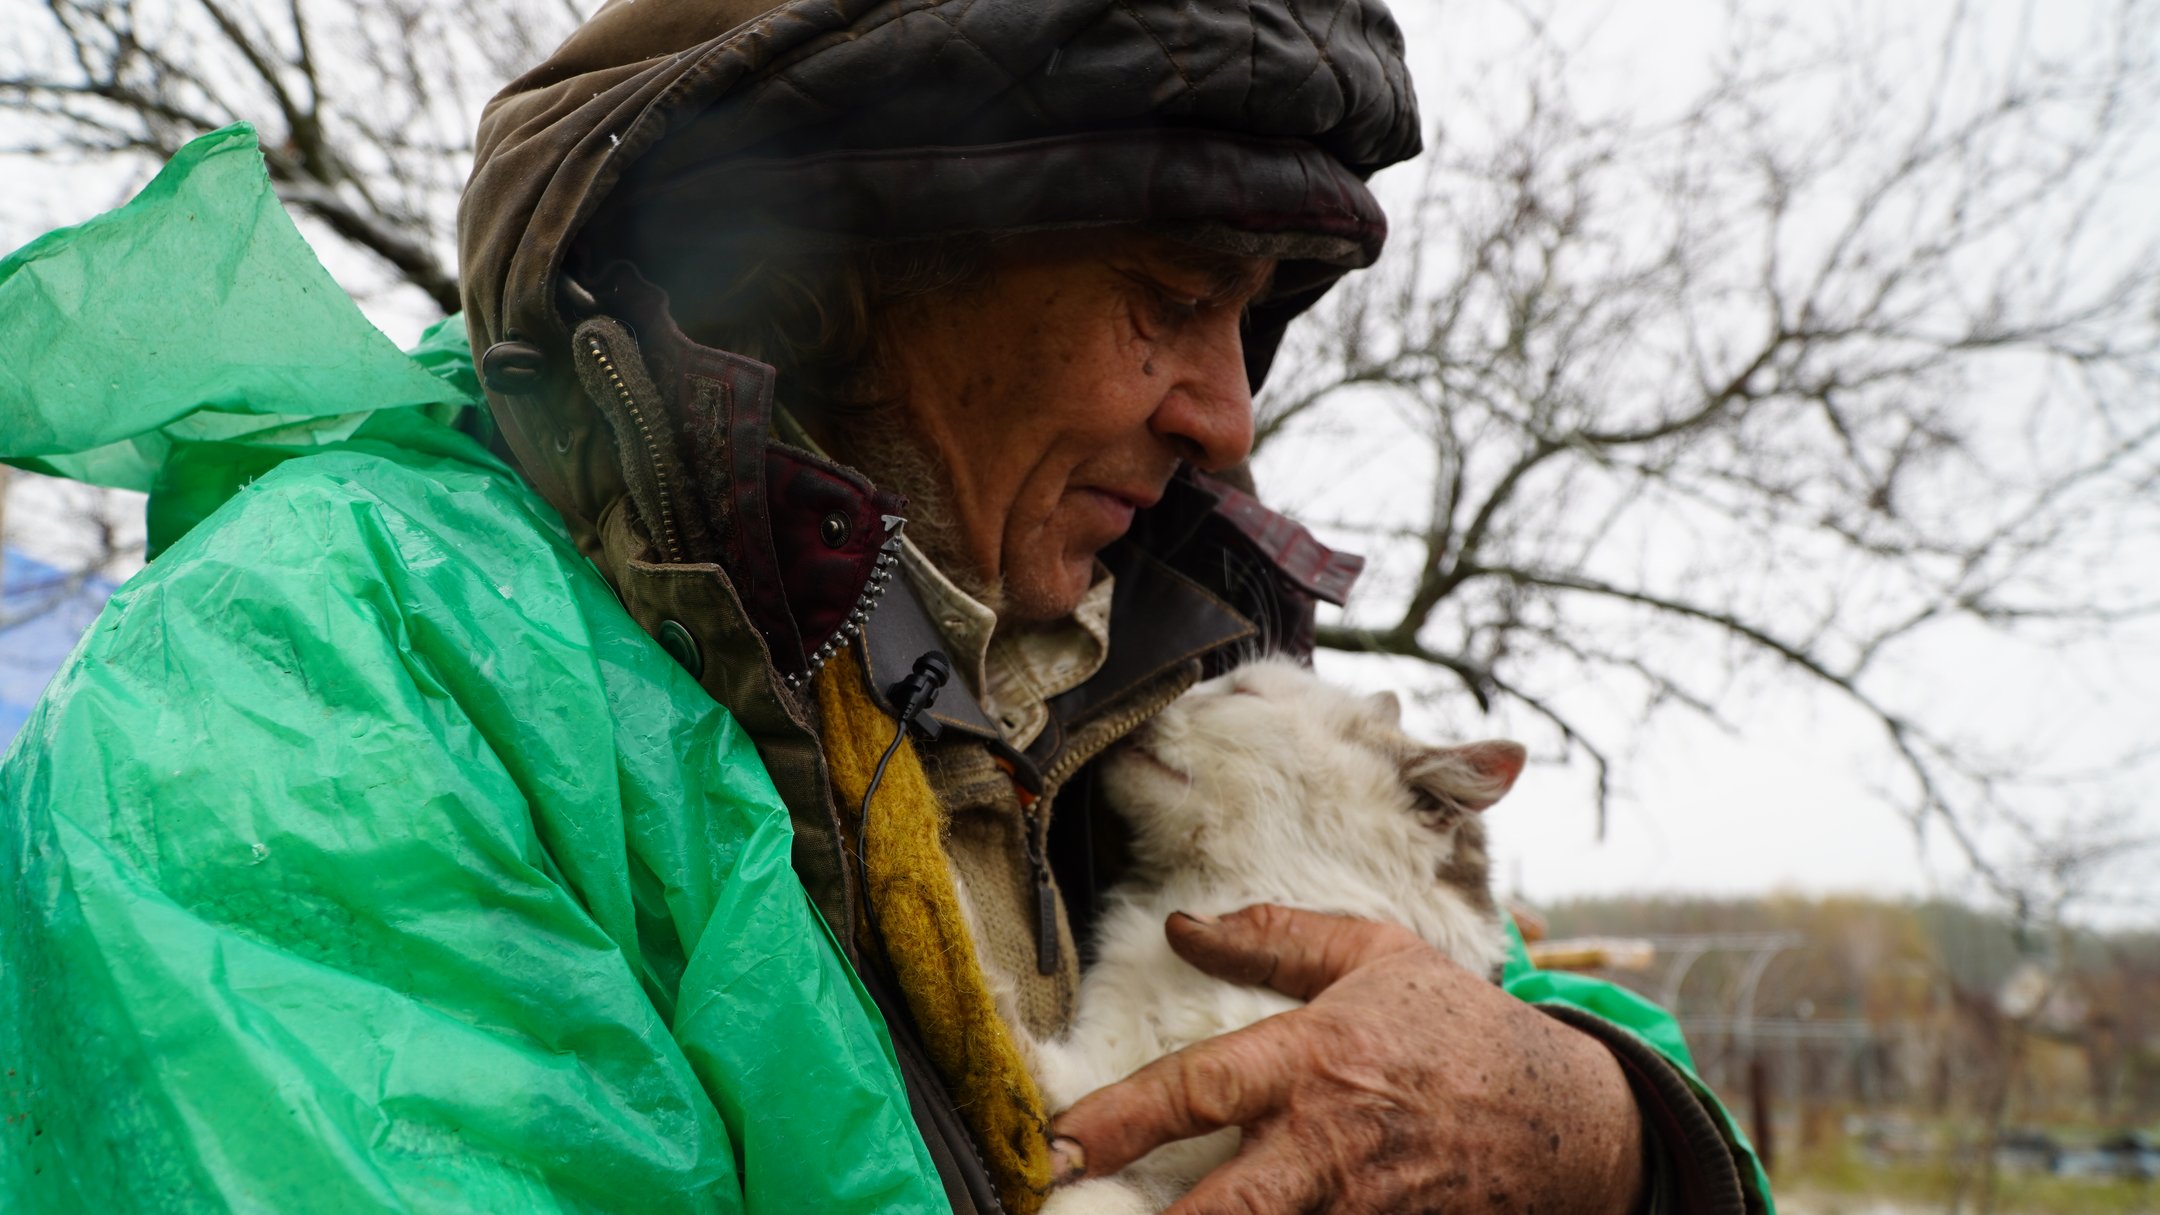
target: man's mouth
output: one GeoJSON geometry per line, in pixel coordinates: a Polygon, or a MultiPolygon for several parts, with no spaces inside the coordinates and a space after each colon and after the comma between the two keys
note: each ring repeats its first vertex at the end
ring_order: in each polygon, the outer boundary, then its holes
{"type": "Polygon", "coordinates": [[[1130,526],[1135,515],[1159,500],[1159,493],[1136,493],[1131,491],[1090,486],[1076,488],[1077,494],[1090,503],[1107,525],[1113,528],[1116,535],[1122,535],[1130,526]]]}
{"type": "Polygon", "coordinates": [[[1159,501],[1162,495],[1159,489],[1126,489],[1096,486],[1082,486],[1083,491],[1117,502],[1136,512],[1147,509],[1159,501]]]}

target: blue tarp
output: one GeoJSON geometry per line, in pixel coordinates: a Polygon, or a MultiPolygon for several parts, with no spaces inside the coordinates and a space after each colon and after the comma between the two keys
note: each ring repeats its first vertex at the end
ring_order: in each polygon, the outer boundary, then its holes
{"type": "Polygon", "coordinates": [[[90,622],[95,618],[114,587],[103,578],[90,578],[70,587],[67,572],[10,550],[0,550],[0,627],[18,620],[13,626],[0,628],[0,752],[4,752],[26,719],[31,708],[90,622]]]}

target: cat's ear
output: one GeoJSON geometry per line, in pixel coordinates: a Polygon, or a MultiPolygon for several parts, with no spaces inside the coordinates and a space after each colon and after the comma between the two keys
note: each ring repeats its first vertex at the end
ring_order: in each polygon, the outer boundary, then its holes
{"type": "Polygon", "coordinates": [[[1448,747],[1421,748],[1407,757],[1403,776],[1415,795],[1420,811],[1437,811],[1450,806],[1480,812],[1500,800],[1512,787],[1526,763],[1526,751],[1519,743],[1503,740],[1489,740],[1448,747]]]}
{"type": "Polygon", "coordinates": [[[1365,708],[1367,713],[1382,723],[1391,726],[1400,726],[1402,714],[1402,704],[1397,694],[1391,691],[1382,691],[1365,698],[1365,708]]]}

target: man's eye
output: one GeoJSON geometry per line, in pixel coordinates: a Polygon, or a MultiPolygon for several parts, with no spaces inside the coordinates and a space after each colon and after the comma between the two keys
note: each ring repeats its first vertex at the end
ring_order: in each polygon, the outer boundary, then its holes
{"type": "Polygon", "coordinates": [[[1137,289],[1135,321],[1143,336],[1152,337],[1156,331],[1174,331],[1198,319],[1209,305],[1210,300],[1204,296],[1180,290],[1143,273],[1124,271],[1124,275],[1137,289]]]}
{"type": "Polygon", "coordinates": [[[1157,318],[1167,327],[1174,327],[1198,318],[1205,302],[1200,298],[1159,289],[1154,293],[1157,318]]]}

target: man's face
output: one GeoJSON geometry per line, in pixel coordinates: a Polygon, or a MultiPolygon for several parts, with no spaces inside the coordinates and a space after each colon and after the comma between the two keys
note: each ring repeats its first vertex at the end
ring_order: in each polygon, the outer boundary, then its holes
{"type": "Polygon", "coordinates": [[[1002,613],[1014,618],[1047,621],[1071,611],[1091,582],[1095,555],[1126,532],[1136,512],[1157,502],[1181,458],[1209,471],[1238,464],[1252,448],[1253,423],[1240,334],[1241,312],[1265,288],[1273,261],[1208,253],[1129,230],[1032,236],[1000,244],[991,281],[977,290],[925,299],[890,318],[884,335],[890,379],[916,432],[944,467],[955,529],[942,560],[966,562],[965,580],[1002,590],[1002,613]]]}

